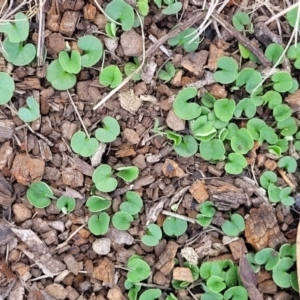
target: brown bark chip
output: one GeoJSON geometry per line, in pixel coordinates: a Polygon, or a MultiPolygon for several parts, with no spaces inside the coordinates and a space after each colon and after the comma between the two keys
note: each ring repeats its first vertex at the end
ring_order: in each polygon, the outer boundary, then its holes
{"type": "Polygon", "coordinates": [[[56,299],[61,300],[62,300],[66,299],[68,295],[68,292],[62,285],[55,283],[48,285],[45,289],[48,294],[56,299]]]}
{"type": "Polygon", "coordinates": [[[17,154],[13,162],[13,166],[12,167],[11,172],[18,182],[23,184],[24,185],[28,185],[33,182],[38,181],[40,181],[44,172],[45,164],[46,163],[42,160],[38,159],[33,159],[26,155],[21,154],[17,154]]]}
{"type": "Polygon", "coordinates": [[[104,286],[105,285],[109,285],[113,283],[114,282],[115,270],[114,264],[107,258],[104,258],[99,261],[98,266],[97,265],[94,269],[91,277],[101,281],[103,281],[104,286]]]}
{"type": "Polygon", "coordinates": [[[178,246],[179,245],[172,241],[169,241],[169,242],[166,247],[166,250],[160,255],[159,259],[160,260],[156,263],[155,268],[161,271],[165,276],[169,274],[173,268],[175,263],[174,260],[175,256],[177,252],[178,246]]]}
{"type": "Polygon", "coordinates": [[[169,128],[173,129],[175,131],[181,131],[185,129],[185,120],[180,119],[175,113],[173,109],[171,109],[168,113],[167,117],[166,118],[166,124],[167,124],[169,128]]]}
{"type": "Polygon", "coordinates": [[[201,181],[197,181],[193,183],[189,190],[189,191],[198,203],[202,203],[207,200],[209,199],[209,195],[206,187],[205,182],[201,181]]]}
{"type": "Polygon", "coordinates": [[[120,288],[116,285],[115,285],[108,291],[107,298],[109,300],[121,300],[126,299],[123,295],[123,294],[120,288]]]}
{"type": "Polygon", "coordinates": [[[123,132],[124,136],[130,143],[134,144],[138,144],[140,140],[140,138],[138,134],[132,129],[126,128],[123,132]]]}
{"type": "Polygon", "coordinates": [[[65,42],[63,37],[58,33],[53,33],[47,38],[46,39],[46,44],[48,52],[51,55],[56,55],[61,51],[65,49],[65,42]]]}
{"type": "Polygon", "coordinates": [[[76,26],[77,21],[79,16],[79,12],[75,11],[65,11],[62,18],[60,26],[60,33],[63,35],[69,36],[70,37],[74,33],[76,26]]]}
{"type": "Polygon", "coordinates": [[[166,160],[162,167],[162,171],[166,177],[171,177],[169,178],[178,177],[184,177],[185,175],[184,171],[183,171],[175,161],[168,159],[166,159],[166,160]]]}
{"type": "Polygon", "coordinates": [[[252,208],[250,211],[250,216],[246,219],[245,224],[245,235],[247,243],[251,244],[257,252],[258,251],[267,247],[275,248],[279,245],[283,244],[287,242],[277,223],[277,221],[274,210],[271,206],[266,204],[262,204],[259,208],[252,208]]]}
{"type": "Polygon", "coordinates": [[[203,68],[207,61],[208,55],[208,51],[204,50],[202,50],[199,52],[190,53],[183,57],[182,63],[182,67],[183,67],[187,70],[193,73],[197,78],[201,78],[202,77],[204,72],[203,68]]]}
{"type": "Polygon", "coordinates": [[[69,168],[62,172],[62,179],[63,183],[74,188],[75,187],[79,187],[83,186],[84,180],[84,178],[81,172],[69,168]]]}
{"type": "Polygon", "coordinates": [[[178,280],[192,283],[194,280],[191,270],[189,268],[179,267],[175,267],[173,271],[173,278],[174,280],[178,280]]]}
{"type": "Polygon", "coordinates": [[[30,210],[22,203],[17,203],[13,205],[12,209],[14,214],[15,222],[20,223],[25,221],[26,220],[31,218],[32,214],[30,210]]]}

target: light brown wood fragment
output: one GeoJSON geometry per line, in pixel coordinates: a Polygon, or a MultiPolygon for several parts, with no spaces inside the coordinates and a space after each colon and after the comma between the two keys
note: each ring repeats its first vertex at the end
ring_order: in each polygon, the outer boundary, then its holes
{"type": "Polygon", "coordinates": [[[194,282],[194,281],[191,270],[189,268],[181,267],[175,267],[173,271],[173,278],[174,280],[178,280],[188,282],[194,282]]]}
{"type": "Polygon", "coordinates": [[[104,284],[111,284],[114,282],[115,270],[114,264],[107,258],[105,257],[106,258],[101,259],[98,264],[94,269],[91,277],[104,282],[102,283],[104,284]]]}
{"type": "Polygon", "coordinates": [[[15,125],[13,121],[9,120],[0,120],[0,139],[11,139],[13,137],[15,125]]]}
{"type": "Polygon", "coordinates": [[[208,199],[209,199],[209,195],[206,188],[205,182],[201,181],[197,180],[199,181],[194,182],[190,188],[189,190],[190,192],[198,203],[202,203],[208,199]]]}
{"type": "Polygon", "coordinates": [[[115,154],[117,158],[127,157],[131,156],[135,156],[136,154],[136,152],[133,147],[130,147],[126,148],[116,151],[116,154],[115,154]]]}
{"type": "Polygon", "coordinates": [[[244,254],[248,252],[244,242],[244,239],[239,238],[239,239],[232,242],[229,245],[231,252],[234,258],[234,259],[239,260],[244,254]]]}
{"type": "Polygon", "coordinates": [[[173,268],[175,263],[174,264],[174,259],[177,252],[178,246],[179,245],[172,241],[171,241],[167,244],[166,249],[161,255],[159,258],[159,261],[155,264],[156,269],[160,270],[165,276],[169,274],[173,268]]]}

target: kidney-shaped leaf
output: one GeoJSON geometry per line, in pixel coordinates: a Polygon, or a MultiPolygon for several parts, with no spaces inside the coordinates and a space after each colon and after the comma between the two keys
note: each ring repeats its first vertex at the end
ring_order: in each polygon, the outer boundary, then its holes
{"type": "Polygon", "coordinates": [[[79,48],[83,50],[83,54],[81,57],[81,65],[84,67],[90,67],[94,65],[99,61],[103,54],[103,46],[100,40],[94,36],[88,35],[79,38],[77,44],[79,48]]]}
{"type": "Polygon", "coordinates": [[[98,215],[96,215],[96,214],[91,217],[88,222],[88,227],[91,232],[95,235],[103,235],[107,233],[109,225],[110,218],[108,214],[106,212],[102,212],[98,215]]]}
{"type": "Polygon", "coordinates": [[[254,144],[253,138],[248,130],[244,128],[242,128],[237,131],[236,135],[231,138],[231,147],[234,152],[242,154],[245,154],[253,148],[254,144]]]}
{"type": "Polygon", "coordinates": [[[0,105],[6,104],[12,97],[15,89],[15,86],[14,81],[11,76],[4,72],[0,72],[0,105]]]}
{"type": "Polygon", "coordinates": [[[220,70],[214,73],[214,77],[215,81],[223,84],[227,84],[231,83],[237,78],[238,74],[238,65],[236,61],[233,58],[229,57],[220,57],[217,62],[217,66],[220,70]]]}
{"type": "Polygon", "coordinates": [[[120,133],[120,128],[119,124],[115,118],[108,116],[106,116],[102,121],[104,125],[103,128],[100,128],[96,130],[95,135],[98,140],[104,143],[109,143],[115,140],[116,138],[120,133]]]}
{"type": "Polygon", "coordinates": [[[20,108],[18,112],[19,117],[25,122],[31,122],[36,120],[39,118],[40,114],[39,104],[37,102],[34,97],[28,97],[26,100],[26,101],[28,108],[24,107],[20,108]]]}
{"type": "Polygon", "coordinates": [[[86,132],[80,131],[78,131],[72,136],[71,141],[71,147],[74,152],[84,157],[88,157],[92,155],[97,151],[98,145],[98,141],[94,138],[88,138],[85,133],[86,132]]]}
{"type": "Polygon", "coordinates": [[[218,99],[214,104],[214,111],[217,118],[224,122],[227,122],[232,119],[235,108],[235,101],[231,99],[218,99]]]}
{"type": "Polygon", "coordinates": [[[112,65],[105,67],[100,74],[99,78],[99,82],[104,86],[110,86],[110,88],[114,88],[120,84],[122,80],[122,74],[118,66],[112,65]]]}
{"type": "Polygon", "coordinates": [[[86,205],[91,212],[99,212],[105,210],[111,206],[111,201],[106,199],[106,198],[99,196],[92,196],[87,200],[86,205]]]}
{"type": "Polygon", "coordinates": [[[106,192],[110,192],[114,190],[117,186],[117,181],[115,178],[111,177],[112,173],[112,170],[110,166],[105,164],[101,164],[103,165],[98,166],[93,173],[92,179],[96,186],[96,187],[99,191],[106,192]]]}
{"type": "Polygon", "coordinates": [[[262,77],[260,73],[252,68],[244,68],[238,75],[237,79],[236,80],[236,85],[239,87],[246,85],[246,90],[249,94],[250,93],[262,82],[262,77]]]}
{"type": "Polygon", "coordinates": [[[121,210],[126,212],[130,214],[131,215],[135,215],[139,213],[143,205],[143,202],[141,198],[136,192],[128,191],[127,193],[126,191],[125,197],[127,201],[121,203],[120,208],[121,210]]]}
{"type": "Polygon", "coordinates": [[[31,184],[26,192],[27,198],[31,204],[38,208],[43,208],[49,206],[51,202],[50,198],[53,198],[53,193],[49,186],[45,183],[40,181],[41,182],[36,182],[31,184]]]}
{"type": "Polygon", "coordinates": [[[81,58],[80,53],[76,50],[72,50],[69,56],[69,53],[65,51],[61,51],[59,54],[59,62],[62,68],[67,72],[72,74],[76,74],[80,72],[81,66],[81,58]]]}
{"type": "Polygon", "coordinates": [[[133,258],[135,259],[129,260],[128,265],[127,265],[130,271],[127,274],[127,279],[133,283],[136,283],[142,281],[146,279],[150,276],[151,272],[151,270],[148,264],[143,260],[138,258],[133,258]]]}

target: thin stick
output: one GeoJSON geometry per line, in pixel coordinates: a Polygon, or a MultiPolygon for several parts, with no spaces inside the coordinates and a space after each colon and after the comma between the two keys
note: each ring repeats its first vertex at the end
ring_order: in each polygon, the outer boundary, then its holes
{"type": "Polygon", "coordinates": [[[178,214],[164,210],[163,209],[162,214],[173,217],[183,220],[184,220],[193,224],[196,224],[196,220],[192,218],[188,217],[178,214]]]}
{"type": "Polygon", "coordinates": [[[289,186],[291,188],[293,189],[291,190],[295,190],[295,186],[291,181],[286,175],[286,174],[281,168],[277,168],[277,170],[278,172],[289,186]]]}
{"type": "Polygon", "coordinates": [[[75,104],[73,100],[71,95],[70,94],[69,90],[67,90],[68,95],[74,109],[81,123],[86,134],[89,140],[90,137],[88,132],[79,113],[75,104]]]}
{"type": "Polygon", "coordinates": [[[38,66],[40,66],[43,64],[44,58],[44,38],[45,20],[45,15],[43,7],[44,7],[45,1],[39,0],[40,4],[39,11],[39,28],[38,41],[37,50],[38,66]]]}
{"type": "Polygon", "coordinates": [[[121,84],[107,94],[98,104],[94,106],[93,110],[95,110],[99,108],[102,105],[111,97],[124,86],[137,74],[141,71],[144,65],[145,61],[145,37],[143,23],[140,16],[138,12],[136,11],[138,17],[141,25],[142,38],[143,42],[143,52],[142,61],[140,65],[136,70],[123,80],[121,84]]]}
{"type": "Polygon", "coordinates": [[[212,13],[212,17],[221,24],[224,28],[226,30],[231,34],[237,38],[239,42],[240,42],[247,48],[259,59],[263,66],[267,67],[271,67],[271,62],[268,60],[260,49],[250,42],[248,38],[247,38],[239,32],[230,24],[218,14],[216,13],[212,13]]]}

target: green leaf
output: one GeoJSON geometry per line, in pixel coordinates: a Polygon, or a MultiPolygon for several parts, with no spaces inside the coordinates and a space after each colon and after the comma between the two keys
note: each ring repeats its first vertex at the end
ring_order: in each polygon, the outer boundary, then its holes
{"type": "Polygon", "coordinates": [[[75,208],[76,204],[76,202],[74,198],[62,195],[61,197],[57,199],[57,201],[56,205],[58,209],[59,209],[65,214],[72,212],[75,208]]]}
{"type": "Polygon", "coordinates": [[[278,167],[286,169],[288,173],[294,173],[296,171],[297,167],[297,162],[294,157],[288,156],[284,156],[286,157],[282,157],[278,162],[278,167]]]}
{"type": "Polygon", "coordinates": [[[214,104],[216,100],[216,98],[212,95],[206,92],[203,96],[202,95],[201,101],[203,104],[204,105],[209,108],[213,108],[214,106],[214,104]]]}
{"type": "Polygon", "coordinates": [[[92,178],[93,182],[95,183],[96,187],[99,191],[105,192],[109,192],[114,191],[117,186],[117,181],[115,178],[111,177],[112,171],[111,167],[109,165],[103,164],[99,166],[98,166],[93,173],[92,178]]]}
{"type": "Polygon", "coordinates": [[[167,8],[162,9],[162,14],[169,15],[177,14],[182,8],[182,3],[180,2],[175,2],[171,4],[166,7],[167,8]]]}
{"type": "Polygon", "coordinates": [[[130,30],[133,26],[134,22],[134,12],[132,7],[124,1],[122,0],[113,0],[107,5],[105,9],[105,13],[111,18],[116,21],[120,21],[122,28],[122,30],[126,31],[130,30]]]}
{"type": "MultiPolygon", "coordinates": [[[[183,45],[184,50],[187,52],[191,52],[195,51],[198,47],[200,41],[198,36],[193,42],[189,42],[197,35],[197,30],[193,28],[188,28],[179,33],[178,35],[168,40],[168,44],[171,46],[179,46],[183,45]]],[[[175,2],[178,3],[180,2],[175,2]]]]}
{"type": "Polygon", "coordinates": [[[296,261],[297,257],[297,248],[296,244],[282,244],[279,251],[281,258],[288,257],[292,259],[294,261],[296,261]]]}
{"type": "Polygon", "coordinates": [[[273,88],[277,91],[283,93],[289,91],[293,84],[291,75],[287,72],[281,71],[282,72],[278,72],[271,77],[271,79],[273,82],[273,88]]]}
{"type": "Polygon", "coordinates": [[[153,289],[149,289],[145,291],[140,295],[139,300],[152,300],[156,299],[160,297],[162,293],[161,290],[156,288],[157,289],[151,288],[153,289]]]}
{"type": "Polygon", "coordinates": [[[108,22],[105,26],[105,31],[108,36],[114,39],[116,38],[117,28],[116,23],[112,22],[108,22]]]}
{"type": "Polygon", "coordinates": [[[280,193],[280,197],[281,203],[287,206],[291,206],[294,205],[295,201],[295,199],[289,195],[292,193],[292,189],[289,187],[285,187],[284,189],[283,187],[280,193]]]}
{"type": "Polygon", "coordinates": [[[61,51],[59,54],[59,62],[61,66],[64,70],[65,71],[71,74],[77,74],[80,72],[81,68],[81,58],[80,53],[76,50],[72,50],[70,55],[69,57],[69,53],[65,51],[61,51]]]}
{"type": "Polygon", "coordinates": [[[298,15],[298,7],[296,7],[293,9],[288,11],[286,15],[286,18],[291,27],[295,27],[297,22],[297,17],[298,19],[298,28],[300,28],[300,21],[298,15]]]}
{"type": "Polygon", "coordinates": [[[251,98],[245,98],[238,102],[238,103],[235,108],[234,113],[235,117],[240,118],[243,112],[249,118],[253,118],[256,113],[256,106],[254,102],[251,98]]]}
{"type": "Polygon", "coordinates": [[[143,260],[138,258],[133,258],[135,259],[129,260],[128,265],[127,265],[130,270],[127,274],[127,278],[133,283],[136,283],[142,281],[146,279],[150,276],[151,272],[151,270],[148,264],[143,260]]]}
{"type": "Polygon", "coordinates": [[[188,225],[187,226],[187,221],[183,220],[173,217],[167,217],[164,222],[163,225],[163,229],[166,235],[167,234],[169,236],[177,236],[177,237],[181,235],[185,232],[186,232],[188,225]]]}
{"type": "Polygon", "coordinates": [[[138,10],[142,16],[147,16],[149,12],[149,7],[148,0],[138,0],[137,2],[137,6],[138,10]]]}
{"type": "Polygon", "coordinates": [[[15,87],[14,81],[11,76],[4,72],[0,72],[0,96],[1,94],[0,101],[0,105],[6,104],[12,98],[15,87]]]}
{"type": "Polygon", "coordinates": [[[246,91],[250,94],[262,81],[262,77],[260,73],[252,68],[244,68],[238,75],[236,81],[236,86],[240,87],[244,85],[246,85],[246,91]]]}
{"type": "Polygon", "coordinates": [[[106,199],[106,198],[99,196],[92,196],[90,197],[89,197],[86,203],[86,205],[91,212],[98,212],[103,211],[110,207],[111,205],[111,201],[106,199]]]}
{"type": "MultiPolygon", "coordinates": [[[[137,63],[129,62],[130,63],[126,63],[124,67],[124,74],[125,72],[126,76],[128,76],[134,72],[139,66],[141,64],[137,63]]],[[[141,74],[140,72],[136,74],[132,79],[132,80],[137,81],[141,79],[141,74]]]]}
{"type": "Polygon", "coordinates": [[[117,172],[117,176],[121,178],[126,182],[128,183],[133,181],[138,178],[139,173],[139,169],[135,166],[130,166],[126,167],[120,167],[116,169],[120,172],[117,172]]]}
{"type": "Polygon", "coordinates": [[[198,145],[194,137],[189,135],[187,135],[182,138],[182,142],[180,144],[176,145],[174,145],[174,149],[176,153],[180,156],[185,157],[190,157],[194,155],[198,150],[198,145]]]}
{"type": "Polygon", "coordinates": [[[178,146],[182,141],[182,137],[181,135],[176,133],[169,130],[167,132],[166,130],[167,138],[173,141],[175,146],[178,146]]]}
{"type": "Polygon", "coordinates": [[[238,65],[236,61],[233,58],[229,57],[220,57],[217,62],[217,67],[222,70],[220,70],[214,73],[214,77],[215,81],[220,83],[223,84],[227,84],[231,83],[237,78],[238,74],[238,65]]]}
{"type": "Polygon", "coordinates": [[[155,224],[149,224],[147,228],[146,234],[142,236],[141,241],[146,245],[150,247],[155,246],[157,245],[162,237],[162,232],[159,226],[155,224]]]}
{"type": "Polygon", "coordinates": [[[255,260],[255,254],[252,252],[250,252],[245,255],[245,256],[250,266],[254,273],[258,273],[260,270],[260,266],[258,265],[257,264],[255,260]]]}
{"type": "Polygon", "coordinates": [[[278,92],[274,91],[267,91],[261,98],[263,99],[264,103],[264,104],[268,104],[268,106],[270,109],[274,109],[274,108],[282,103],[282,98],[280,94],[278,92]]]}
{"type": "Polygon", "coordinates": [[[277,265],[273,270],[272,275],[272,277],[276,285],[282,288],[289,288],[291,285],[290,276],[291,276],[288,272],[289,269],[294,265],[294,261],[290,258],[286,257],[287,258],[282,258],[277,265]]]}
{"type": "Polygon", "coordinates": [[[63,69],[60,64],[58,60],[53,60],[55,61],[51,62],[47,70],[47,73],[46,78],[56,90],[66,90],[71,88],[75,85],[76,81],[76,75],[72,74],[70,74],[63,69]]]}
{"type": "Polygon", "coordinates": [[[294,66],[296,69],[300,69],[300,43],[297,43],[295,46],[294,44],[290,46],[287,52],[287,57],[292,60],[295,60],[294,65],[294,66]]]}
{"type": "Polygon", "coordinates": [[[226,290],[224,294],[224,300],[230,300],[228,299],[235,300],[247,300],[248,298],[248,294],[246,289],[242,286],[235,286],[226,290]]]}
{"type": "Polygon", "coordinates": [[[212,276],[221,276],[222,272],[222,270],[220,266],[217,262],[213,261],[215,262],[205,261],[207,262],[202,263],[199,270],[199,273],[202,279],[206,280],[212,276]]]}
{"type": "Polygon", "coordinates": [[[299,292],[299,287],[298,280],[297,271],[292,271],[290,275],[291,275],[290,279],[291,281],[291,285],[295,291],[299,292]]]}
{"type": "Polygon", "coordinates": [[[216,115],[221,121],[226,122],[230,121],[232,119],[235,108],[235,101],[231,99],[218,99],[214,104],[214,111],[216,115]]]}
{"type": "MultiPolygon", "coordinates": [[[[104,86],[109,86],[110,88],[114,88],[118,86],[122,81],[122,74],[120,70],[117,66],[113,65],[112,65],[105,67],[100,74],[99,79],[100,84],[101,84],[104,86]]],[[[112,0],[115,1],[122,1],[120,0],[112,0]]]]}
{"type": "Polygon", "coordinates": [[[40,116],[40,112],[39,105],[35,99],[36,98],[30,97],[29,96],[26,100],[26,101],[28,108],[24,107],[20,108],[18,112],[18,114],[21,120],[22,120],[25,122],[31,122],[37,120],[40,116]]]}
{"type": "Polygon", "coordinates": [[[85,133],[86,132],[80,131],[78,131],[72,136],[71,141],[71,147],[74,152],[84,157],[89,157],[93,155],[97,150],[98,146],[98,141],[94,138],[88,138],[85,133]]]}
{"type": "Polygon", "coordinates": [[[224,157],[225,153],[225,149],[223,144],[220,140],[214,139],[207,142],[201,142],[199,147],[201,156],[203,159],[208,161],[215,160],[222,160],[224,157]]]}
{"type": "Polygon", "coordinates": [[[242,154],[245,154],[251,150],[254,146],[254,142],[252,137],[250,133],[247,129],[243,128],[239,129],[235,137],[234,135],[231,140],[231,147],[234,152],[242,154]]]}
{"type": "Polygon", "coordinates": [[[295,119],[296,118],[290,117],[282,121],[278,122],[277,124],[277,128],[281,130],[280,133],[283,136],[291,136],[296,133],[298,128],[295,119]]]}
{"type": "Polygon", "coordinates": [[[239,234],[240,233],[245,230],[245,224],[244,220],[242,216],[238,214],[232,214],[230,218],[232,220],[226,220],[221,227],[222,227],[223,232],[227,235],[232,237],[234,236],[238,236],[239,234]]]}
{"type": "Polygon", "coordinates": [[[20,12],[15,14],[15,18],[14,22],[9,21],[1,20],[0,27],[0,32],[3,32],[7,34],[11,43],[18,43],[26,40],[29,34],[29,22],[27,16],[23,13],[20,12]]]}
{"type": "Polygon", "coordinates": [[[109,226],[110,217],[109,216],[106,212],[102,212],[98,215],[96,214],[91,217],[90,218],[88,222],[88,227],[92,234],[97,235],[103,235],[107,233],[109,226]]]}
{"type": "Polygon", "coordinates": [[[277,176],[274,172],[270,171],[265,171],[260,177],[260,184],[263,188],[268,189],[269,185],[271,184],[275,184],[277,181],[277,176]]]}
{"type": "Polygon", "coordinates": [[[27,198],[31,204],[38,208],[44,208],[50,205],[51,201],[50,198],[53,198],[53,193],[51,189],[46,183],[40,181],[38,182],[32,183],[27,190],[26,194],[27,198]]]}
{"type": "Polygon", "coordinates": [[[240,52],[241,55],[244,59],[248,59],[249,58],[252,62],[257,63],[258,61],[257,57],[247,48],[242,44],[240,43],[238,43],[238,45],[240,52]]]}
{"type": "Polygon", "coordinates": [[[81,65],[84,67],[90,67],[94,65],[99,61],[103,54],[103,47],[102,43],[99,39],[94,36],[90,35],[86,35],[79,38],[77,42],[78,47],[83,50],[83,53],[81,57],[81,65]]]}
{"type": "Polygon", "coordinates": [[[143,205],[143,202],[141,198],[136,192],[128,191],[127,193],[126,191],[125,197],[127,201],[121,203],[120,208],[121,211],[124,211],[128,213],[133,216],[139,213],[143,205]]]}
{"type": "Polygon", "coordinates": [[[190,103],[187,101],[193,98],[197,95],[197,89],[193,88],[185,88],[177,95],[173,104],[173,108],[176,115],[180,118],[184,120],[191,120],[196,118],[200,116],[201,112],[201,107],[196,103],[190,103]]]}
{"type": "Polygon", "coordinates": [[[220,292],[226,288],[226,285],[224,281],[224,278],[217,276],[213,276],[209,278],[206,283],[208,287],[209,288],[214,292],[218,293],[219,292],[220,292]]]}
{"type": "Polygon", "coordinates": [[[283,121],[288,118],[291,117],[292,113],[292,112],[291,108],[287,105],[286,104],[283,104],[276,106],[273,111],[273,115],[277,122],[283,121]]]}
{"type": "Polygon", "coordinates": [[[213,127],[213,122],[208,120],[207,116],[201,116],[195,120],[191,121],[190,125],[192,132],[194,136],[200,136],[204,135],[204,136],[209,132],[210,132],[213,127]]]}
{"type": "Polygon", "coordinates": [[[239,31],[243,31],[245,25],[249,25],[250,23],[250,19],[248,15],[244,12],[238,12],[233,15],[232,20],[233,26],[239,31]]]}
{"type": "Polygon", "coordinates": [[[261,145],[263,142],[263,141],[267,141],[270,144],[275,144],[278,140],[278,136],[276,134],[274,129],[270,127],[262,127],[259,132],[260,135],[260,139],[259,137],[258,141],[261,145]]]}
{"type": "Polygon", "coordinates": [[[8,38],[4,40],[3,45],[3,55],[5,59],[9,62],[13,63],[16,66],[24,66],[29,64],[32,62],[36,55],[36,49],[34,45],[30,43],[25,44],[23,47],[22,43],[14,43],[10,42],[8,38]]]}
{"type": "Polygon", "coordinates": [[[166,81],[166,82],[171,80],[174,76],[176,71],[174,65],[172,63],[168,62],[167,62],[165,66],[165,70],[160,70],[158,74],[158,77],[162,80],[166,81]]]}
{"type": "Polygon", "coordinates": [[[106,116],[102,121],[104,125],[103,128],[98,128],[95,133],[95,137],[100,141],[104,143],[109,143],[115,140],[120,133],[120,127],[118,122],[115,118],[108,116],[106,116]]]}
{"type": "Polygon", "coordinates": [[[280,260],[279,253],[272,248],[265,248],[256,253],[255,258],[255,262],[260,265],[265,265],[265,269],[268,271],[269,271],[275,268],[279,261],[280,260]]]}
{"type": "Polygon", "coordinates": [[[266,124],[263,120],[256,118],[251,118],[247,123],[247,129],[250,133],[252,137],[254,140],[258,140],[260,136],[261,129],[268,126],[266,124]]]}
{"type": "MultiPolygon", "coordinates": [[[[272,43],[266,48],[265,53],[265,55],[269,61],[270,60],[273,64],[277,64],[277,63],[284,50],[282,46],[278,44],[274,43],[272,43]]],[[[282,58],[279,63],[280,64],[283,62],[283,58],[282,58]]]]}
{"type": "Polygon", "coordinates": [[[228,156],[228,160],[226,164],[225,165],[225,170],[227,173],[236,175],[242,173],[243,169],[247,166],[247,162],[246,158],[242,155],[238,153],[230,153],[228,156]]]}
{"type": "Polygon", "coordinates": [[[280,195],[281,189],[272,183],[270,185],[269,183],[268,190],[268,196],[270,201],[274,203],[276,203],[280,201],[280,195]]]}
{"type": "Polygon", "coordinates": [[[112,219],[112,223],[115,228],[119,230],[126,230],[130,228],[131,222],[133,222],[133,218],[129,213],[122,211],[118,211],[120,212],[115,213],[112,219]]]}

